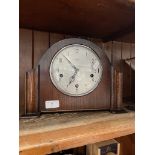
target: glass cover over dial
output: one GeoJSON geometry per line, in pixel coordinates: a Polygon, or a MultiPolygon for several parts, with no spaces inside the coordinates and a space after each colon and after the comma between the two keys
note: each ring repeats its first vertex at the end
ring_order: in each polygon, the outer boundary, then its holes
{"type": "Polygon", "coordinates": [[[87,94],[91,92],[96,88],[100,81],[102,76],[102,65],[100,60],[96,53],[90,48],[86,46],[78,44],[73,44],[65,47],[58,51],[53,58],[50,67],[50,76],[52,81],[56,88],[62,92],[63,93],[72,96],[82,96],[87,94]]]}

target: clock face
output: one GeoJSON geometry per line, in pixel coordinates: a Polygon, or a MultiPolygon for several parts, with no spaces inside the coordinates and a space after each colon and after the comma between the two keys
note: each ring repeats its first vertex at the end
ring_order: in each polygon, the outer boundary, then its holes
{"type": "Polygon", "coordinates": [[[82,96],[87,94],[91,92],[96,88],[100,81],[102,76],[102,65],[99,58],[95,52],[90,48],[86,46],[78,44],[73,44],[65,47],[58,51],[54,57],[53,58],[50,67],[50,76],[52,81],[56,88],[62,92],[63,93],[72,96],[82,96]]]}

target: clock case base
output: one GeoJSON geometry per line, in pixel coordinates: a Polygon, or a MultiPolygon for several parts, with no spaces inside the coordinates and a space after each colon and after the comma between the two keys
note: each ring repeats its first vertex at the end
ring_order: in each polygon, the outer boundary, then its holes
{"type": "Polygon", "coordinates": [[[47,50],[40,60],[36,68],[26,72],[25,79],[25,112],[24,116],[38,116],[42,113],[61,112],[83,111],[102,110],[107,110],[111,112],[118,111],[122,112],[123,107],[122,102],[123,79],[123,73],[116,71],[110,62],[103,50],[102,50],[97,46],[89,41],[82,39],[73,38],[71,39],[67,39],[60,41],[52,46],[51,48],[47,50]],[[104,70],[103,74],[105,77],[101,81],[99,85],[94,91],[87,95],[80,97],[71,97],[64,94],[58,91],[54,86],[51,81],[49,74],[49,66],[52,59],[56,52],[62,48],[66,45],[72,44],[74,43],[78,43],[83,45],[90,46],[93,48],[104,64],[103,65],[104,70]],[[45,100],[54,100],[56,99],[61,100],[60,104],[64,102],[62,107],[54,109],[45,109],[45,100]],[[95,101],[94,106],[92,101],[95,101]]]}
{"type": "MultiPolygon", "coordinates": [[[[29,117],[40,116],[41,113],[51,113],[51,111],[42,111],[40,108],[39,87],[40,88],[39,76],[40,74],[40,67],[38,66],[37,68],[30,71],[26,72],[25,80],[25,84],[26,88],[25,89],[26,93],[25,102],[25,114],[21,117],[29,117]]],[[[76,111],[99,111],[104,110],[109,111],[112,113],[118,114],[119,113],[124,113],[126,112],[123,107],[122,97],[122,93],[119,92],[122,91],[122,81],[123,81],[122,77],[122,73],[114,71],[113,67],[111,67],[111,93],[110,108],[104,109],[89,109],[79,110],[79,109],[76,111]],[[121,75],[121,79],[120,77],[121,75]],[[118,78],[119,80],[117,80],[118,78]],[[119,83],[117,82],[119,81],[119,83]]],[[[76,110],[55,110],[57,111],[52,111],[55,112],[72,112],[76,110]]]]}

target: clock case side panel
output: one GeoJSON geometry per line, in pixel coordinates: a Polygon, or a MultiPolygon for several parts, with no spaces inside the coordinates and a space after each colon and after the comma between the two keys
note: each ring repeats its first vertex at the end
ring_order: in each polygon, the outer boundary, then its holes
{"type": "Polygon", "coordinates": [[[74,111],[93,110],[97,110],[106,109],[104,110],[110,109],[110,103],[111,97],[110,93],[111,89],[111,65],[109,60],[103,50],[93,43],[87,40],[83,39],[73,38],[69,38],[71,39],[65,39],[58,42],[51,46],[42,57],[39,62],[38,64],[40,67],[40,106],[41,112],[47,112],[68,111],[74,111]],[[103,67],[103,77],[101,81],[95,90],[88,94],[83,96],[77,97],[69,96],[62,93],[58,90],[55,87],[52,82],[50,78],[49,70],[52,59],[57,52],[64,47],[73,44],[79,44],[90,47],[93,51],[94,50],[99,57],[102,63],[103,67]],[[47,100],[59,100],[60,104],[60,108],[50,109],[46,109],[45,106],[45,101],[49,101],[47,100]]]}
{"type": "Polygon", "coordinates": [[[25,112],[23,116],[37,116],[35,115],[39,116],[40,114],[40,96],[39,92],[40,88],[40,67],[39,65],[34,69],[30,70],[26,72],[25,77],[25,112]]]}

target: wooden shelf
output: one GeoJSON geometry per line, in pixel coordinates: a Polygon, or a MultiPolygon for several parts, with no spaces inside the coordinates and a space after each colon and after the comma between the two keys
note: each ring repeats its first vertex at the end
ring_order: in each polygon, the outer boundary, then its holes
{"type": "Polygon", "coordinates": [[[127,113],[123,114],[113,114],[106,112],[99,111],[97,112],[86,112],[72,113],[50,114],[43,115],[39,118],[23,119],[20,120],[20,155],[31,155],[35,154],[40,155],[56,152],[67,149],[81,146],[97,142],[115,138],[127,135],[134,133],[134,113],[132,112],[127,113]]]}
{"type": "Polygon", "coordinates": [[[106,40],[111,40],[115,37],[119,37],[131,32],[134,32],[135,20],[135,4],[133,0],[80,0],[76,1],[72,0],[36,0],[38,1],[32,0],[20,0],[19,7],[19,19],[21,28],[26,28],[38,30],[69,34],[74,35],[102,38],[106,40]]]}

